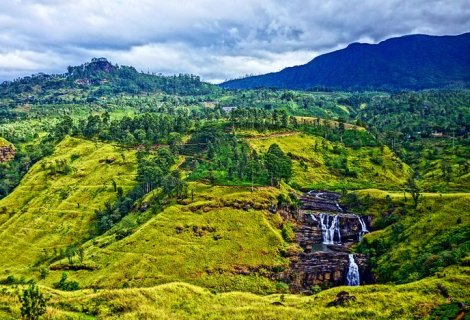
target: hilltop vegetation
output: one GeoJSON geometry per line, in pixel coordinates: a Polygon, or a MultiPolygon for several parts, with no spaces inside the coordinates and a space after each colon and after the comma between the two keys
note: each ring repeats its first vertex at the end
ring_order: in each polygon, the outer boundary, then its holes
{"type": "Polygon", "coordinates": [[[69,66],[67,73],[54,75],[38,74],[18,79],[11,82],[5,82],[0,85],[0,94],[2,98],[0,102],[7,110],[1,110],[9,116],[8,108],[12,108],[19,102],[23,104],[75,104],[94,101],[103,96],[107,97],[122,94],[133,94],[162,92],[170,94],[187,95],[207,95],[218,91],[217,87],[200,81],[199,76],[189,75],[167,76],[138,72],[134,67],[113,65],[104,58],[94,58],[91,62],[78,66],[69,66]]]}
{"type": "Polygon", "coordinates": [[[368,188],[372,186],[392,189],[403,184],[409,175],[409,168],[404,164],[386,147],[365,147],[357,148],[345,147],[342,143],[332,142],[322,137],[292,132],[285,135],[249,138],[249,143],[257,152],[265,152],[270,145],[274,143],[278,144],[284,152],[293,159],[293,171],[292,184],[303,189],[349,189],[368,188]]]}

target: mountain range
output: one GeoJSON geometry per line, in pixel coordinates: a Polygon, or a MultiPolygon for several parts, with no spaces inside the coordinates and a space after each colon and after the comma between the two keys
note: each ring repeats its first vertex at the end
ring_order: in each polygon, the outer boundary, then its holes
{"type": "Polygon", "coordinates": [[[276,88],[305,90],[319,88],[325,88],[339,90],[395,90],[410,89],[415,90],[433,88],[453,88],[470,87],[470,32],[461,35],[450,36],[410,35],[388,39],[377,44],[355,43],[350,44],[346,48],[318,56],[305,65],[290,67],[277,72],[227,81],[221,84],[222,88],[233,89],[276,88]]]}

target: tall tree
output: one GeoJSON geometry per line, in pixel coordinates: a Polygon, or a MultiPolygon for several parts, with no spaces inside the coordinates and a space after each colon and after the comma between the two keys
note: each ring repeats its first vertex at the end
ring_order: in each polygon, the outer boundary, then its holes
{"type": "Polygon", "coordinates": [[[278,186],[281,179],[289,180],[292,175],[292,162],[290,158],[283,152],[277,144],[271,144],[265,156],[265,165],[268,171],[271,181],[271,185],[278,186]]]}

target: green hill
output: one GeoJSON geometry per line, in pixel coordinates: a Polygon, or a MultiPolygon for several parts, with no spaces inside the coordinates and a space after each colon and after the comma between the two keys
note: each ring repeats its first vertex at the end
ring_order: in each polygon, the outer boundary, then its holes
{"type": "Polygon", "coordinates": [[[283,319],[296,318],[355,319],[418,318],[439,316],[441,312],[458,312],[457,302],[468,303],[468,219],[464,214],[468,209],[468,194],[422,194],[415,208],[410,195],[401,193],[412,171],[397,155],[361,127],[339,121],[324,125],[314,124],[316,119],[303,118],[291,120],[286,113],[267,113],[263,121],[264,130],[255,131],[247,119],[252,118],[248,110],[237,119],[188,120],[184,109],[180,114],[157,117],[150,113],[133,118],[127,117],[110,122],[103,115],[91,115],[75,124],[72,120],[54,128],[58,140],[63,132],[109,142],[100,142],[67,136],[56,144],[53,154],[42,158],[31,167],[14,191],[0,201],[0,285],[0,318],[19,318],[19,306],[14,290],[14,285],[23,285],[30,279],[39,283],[42,291],[52,295],[45,318],[60,319],[128,318],[209,319],[283,319]],[[313,297],[290,294],[286,273],[300,249],[292,235],[297,228],[295,217],[300,189],[343,190],[343,204],[356,212],[371,215],[373,230],[354,250],[368,255],[373,274],[381,284],[332,288],[313,286],[313,297]],[[267,153],[273,144],[280,146],[274,157],[292,165],[292,176],[278,184],[268,180],[267,153]],[[78,289],[71,293],[53,289],[65,273],[78,289]],[[339,307],[327,307],[345,289],[357,299],[339,307]],[[303,125],[290,125],[290,121],[306,120],[303,125]],[[258,180],[254,184],[252,170],[258,170],[258,180]],[[126,200],[129,207],[122,212],[119,206],[126,200]],[[128,148],[116,146],[117,141],[128,148]]]}
{"type": "MultiPolygon", "coordinates": [[[[445,270],[446,278],[432,277],[406,285],[374,285],[359,287],[339,287],[321,292],[313,296],[288,295],[290,294],[262,296],[242,292],[214,293],[206,289],[183,283],[172,283],[149,288],[141,288],[109,290],[83,290],[70,293],[42,287],[41,289],[51,295],[52,299],[46,314],[48,318],[57,319],[218,319],[382,319],[431,319],[455,316],[460,311],[457,302],[449,303],[449,296],[454,301],[467,301],[470,293],[468,287],[468,277],[469,267],[452,267],[445,270]],[[355,296],[356,300],[343,306],[329,308],[328,304],[334,300],[337,294],[346,289],[350,294],[355,296]]],[[[19,305],[12,289],[0,286],[0,316],[4,319],[14,319],[19,317],[19,305]]]]}
{"type": "Polygon", "coordinates": [[[375,215],[374,224],[376,229],[381,229],[366,236],[359,249],[370,256],[374,271],[380,282],[392,282],[401,283],[413,281],[433,274],[437,272],[441,273],[443,268],[447,266],[457,264],[466,259],[470,253],[470,217],[466,214],[470,209],[469,205],[470,193],[451,193],[447,194],[423,193],[415,210],[409,193],[405,198],[403,193],[381,191],[377,190],[362,190],[352,194],[359,196],[361,207],[355,209],[375,215]]]}
{"type": "MultiPolygon", "coordinates": [[[[277,202],[276,198],[281,192],[275,188],[258,188],[252,193],[249,188],[237,187],[219,187],[193,183],[189,187],[194,196],[181,202],[169,206],[156,215],[149,212],[136,212],[126,217],[120,224],[103,236],[94,239],[85,245],[85,265],[93,265],[95,270],[83,270],[70,273],[71,277],[79,281],[81,285],[88,287],[132,287],[149,286],[176,281],[183,281],[200,285],[220,291],[239,290],[261,293],[278,291],[277,282],[268,278],[274,270],[286,268],[289,261],[281,256],[281,252],[286,250],[287,245],[282,238],[279,230],[282,220],[278,214],[274,215],[266,210],[270,205],[277,202]],[[146,215],[151,217],[146,223],[139,224],[140,218],[146,215]],[[125,229],[129,235],[121,239],[118,234],[125,229]]],[[[63,270],[72,269],[65,259],[52,266],[54,270],[47,279],[47,283],[57,282],[63,270]]]]}
{"type": "Polygon", "coordinates": [[[399,188],[406,180],[410,173],[409,167],[393,154],[388,147],[366,147],[356,148],[346,147],[340,143],[335,143],[321,137],[292,132],[284,134],[253,137],[248,139],[249,144],[256,150],[260,152],[266,152],[270,145],[274,143],[278,144],[285,153],[289,154],[293,160],[293,171],[292,184],[304,189],[339,189],[343,188],[350,189],[355,189],[375,187],[389,189],[399,188]]]}
{"type": "Polygon", "coordinates": [[[112,186],[112,179],[126,191],[134,185],[136,167],[134,152],[121,150],[112,145],[73,138],[67,138],[55,147],[54,154],[37,163],[31,168],[17,188],[0,202],[0,243],[3,253],[0,257],[1,272],[17,274],[30,274],[31,269],[47,261],[51,261],[61,256],[68,245],[80,243],[89,238],[91,226],[94,216],[94,210],[99,208],[109,201],[114,201],[116,194],[112,186]]]}

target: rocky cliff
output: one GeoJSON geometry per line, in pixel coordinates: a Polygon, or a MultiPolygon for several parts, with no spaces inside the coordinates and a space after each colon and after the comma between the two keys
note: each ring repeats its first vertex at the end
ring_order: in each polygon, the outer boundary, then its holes
{"type": "MultiPolygon", "coordinates": [[[[288,278],[291,290],[294,292],[311,293],[313,286],[328,287],[346,284],[346,278],[350,265],[349,254],[351,246],[356,243],[367,233],[370,226],[369,217],[357,215],[347,211],[338,204],[339,194],[328,192],[308,192],[301,197],[301,209],[296,217],[297,228],[296,239],[303,250],[303,252],[292,258],[288,278]]],[[[359,269],[360,283],[368,283],[373,281],[369,270],[367,256],[360,254],[353,254],[353,258],[359,269]]]]}

